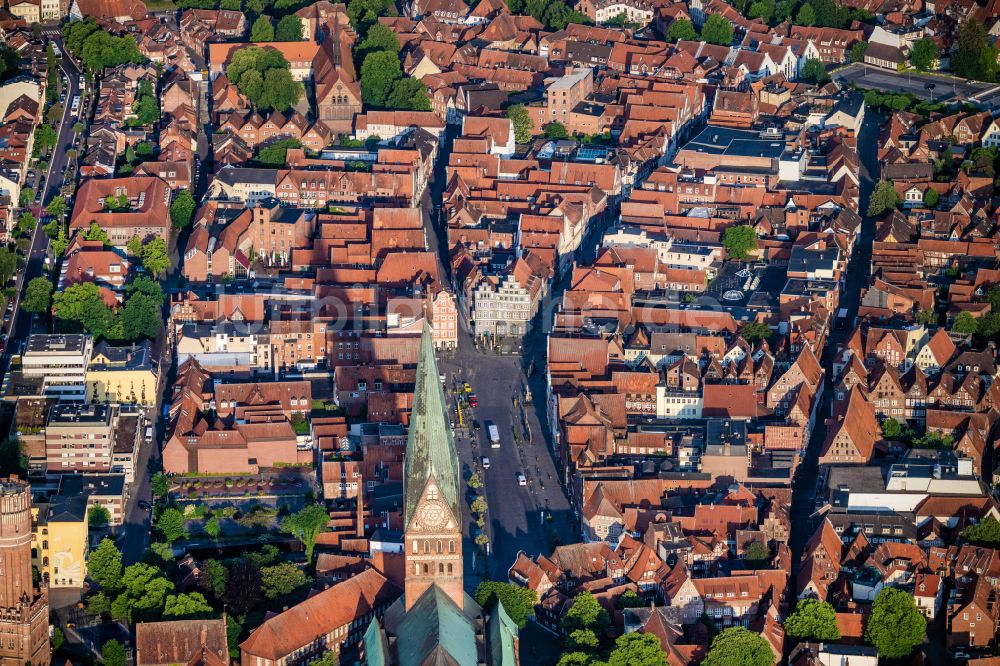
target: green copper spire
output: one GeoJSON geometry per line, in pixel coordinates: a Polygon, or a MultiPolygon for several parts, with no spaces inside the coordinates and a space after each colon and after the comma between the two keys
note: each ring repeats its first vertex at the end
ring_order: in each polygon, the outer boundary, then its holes
{"type": "Polygon", "coordinates": [[[459,463],[447,416],[447,406],[437,364],[431,331],[425,320],[419,354],[413,405],[410,418],[404,476],[405,492],[404,515],[404,527],[409,525],[414,511],[424,491],[428,479],[434,476],[440,488],[441,498],[448,504],[457,520],[462,516],[459,507],[459,463]]]}

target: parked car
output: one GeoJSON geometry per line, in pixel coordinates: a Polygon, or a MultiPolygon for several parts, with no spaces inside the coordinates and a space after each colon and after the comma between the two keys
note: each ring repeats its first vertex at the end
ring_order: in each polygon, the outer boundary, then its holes
{"type": "Polygon", "coordinates": [[[481,461],[482,465],[484,469],[489,469],[490,467],[490,458],[487,456],[482,456],[481,461]]]}
{"type": "Polygon", "coordinates": [[[524,474],[522,472],[518,472],[516,476],[517,480],[519,486],[526,486],[526,478],[524,474]]]}

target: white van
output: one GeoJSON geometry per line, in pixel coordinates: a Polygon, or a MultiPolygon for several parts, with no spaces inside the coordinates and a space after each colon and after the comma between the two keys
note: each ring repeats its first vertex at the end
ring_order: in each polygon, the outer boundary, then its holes
{"type": "Polygon", "coordinates": [[[151,426],[147,426],[145,432],[145,438],[147,442],[151,442],[153,439],[153,427],[151,426]]]}
{"type": "Polygon", "coordinates": [[[526,486],[526,479],[525,475],[521,472],[518,472],[516,476],[518,483],[519,486],[526,486]]]}

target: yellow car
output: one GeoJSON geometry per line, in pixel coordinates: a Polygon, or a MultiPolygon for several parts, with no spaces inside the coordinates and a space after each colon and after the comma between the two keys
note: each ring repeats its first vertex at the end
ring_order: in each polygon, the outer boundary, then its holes
{"type": "Polygon", "coordinates": [[[471,393],[472,389],[469,383],[464,381],[463,386],[463,390],[467,393],[471,393]]]}

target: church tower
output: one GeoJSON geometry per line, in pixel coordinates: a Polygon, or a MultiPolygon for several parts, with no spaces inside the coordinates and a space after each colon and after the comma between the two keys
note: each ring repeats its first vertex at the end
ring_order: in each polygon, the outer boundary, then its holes
{"type": "Polygon", "coordinates": [[[459,491],[459,462],[447,417],[447,407],[437,365],[431,332],[425,321],[419,355],[413,406],[410,419],[404,474],[404,540],[406,569],[404,590],[405,608],[408,612],[428,590],[436,587],[454,602],[460,610],[464,607],[461,497],[459,491]]]}

